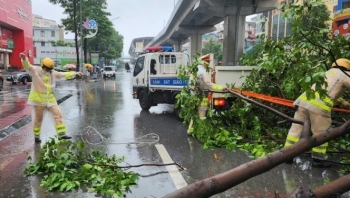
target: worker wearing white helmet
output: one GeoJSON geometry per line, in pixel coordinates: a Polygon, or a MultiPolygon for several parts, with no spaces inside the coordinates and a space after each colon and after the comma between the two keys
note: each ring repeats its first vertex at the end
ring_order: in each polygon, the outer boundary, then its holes
{"type": "MultiPolygon", "coordinates": [[[[332,68],[326,72],[327,90],[327,97],[321,98],[320,97],[319,93],[316,92],[314,99],[308,99],[304,92],[293,104],[297,107],[297,111],[295,113],[294,118],[298,120],[309,120],[311,123],[311,130],[313,135],[317,135],[328,129],[331,125],[331,110],[334,104],[338,104],[344,108],[350,109],[350,104],[346,101],[341,98],[344,92],[350,88],[350,60],[345,58],[341,58],[336,60],[337,61],[332,64],[332,68]]],[[[330,164],[321,160],[327,159],[326,150],[329,143],[326,143],[312,149],[313,167],[326,167],[330,166],[330,164]]],[[[296,124],[293,123],[288,133],[285,144],[285,147],[289,146],[299,141],[302,129],[302,125],[296,124]]],[[[315,86],[311,87],[315,90],[315,86]]]]}
{"type": "Polygon", "coordinates": [[[54,66],[54,61],[50,58],[45,58],[41,60],[41,67],[32,66],[29,62],[27,58],[23,52],[20,55],[23,67],[32,77],[32,81],[30,93],[28,99],[28,104],[32,105],[33,109],[32,113],[33,127],[33,132],[35,136],[35,142],[40,144],[41,127],[44,115],[46,111],[50,112],[55,122],[55,128],[58,135],[59,139],[70,139],[71,137],[66,135],[66,126],[63,120],[62,115],[57,103],[56,99],[54,95],[54,91],[56,79],[59,79],[63,77],[66,79],[72,79],[77,75],[81,76],[81,72],[58,72],[53,70],[54,66]]]}
{"type": "MultiPolygon", "coordinates": [[[[227,88],[223,86],[212,82],[211,80],[211,76],[208,74],[207,70],[209,66],[210,61],[210,54],[202,55],[199,59],[198,70],[196,74],[195,75],[191,75],[190,82],[192,78],[193,79],[196,79],[197,84],[198,82],[199,89],[203,90],[207,90],[222,91],[226,89],[227,88]]],[[[207,113],[209,103],[207,95],[203,99],[198,107],[198,112],[199,118],[203,120],[206,119],[206,111],[207,113]]],[[[193,120],[191,119],[189,127],[187,131],[188,133],[189,134],[193,132],[193,120]]]]}

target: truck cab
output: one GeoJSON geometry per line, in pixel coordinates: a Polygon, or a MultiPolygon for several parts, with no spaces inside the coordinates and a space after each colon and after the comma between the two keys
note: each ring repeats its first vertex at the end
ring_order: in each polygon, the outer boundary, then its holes
{"type": "Polygon", "coordinates": [[[180,66],[187,66],[189,63],[189,55],[183,52],[173,52],[173,47],[166,47],[156,46],[146,48],[146,52],[138,56],[134,67],[133,76],[133,97],[139,100],[140,105],[143,110],[149,110],[151,107],[161,103],[166,104],[174,104],[176,95],[181,92],[182,88],[187,85],[187,82],[178,78],[177,71],[180,66]]]}

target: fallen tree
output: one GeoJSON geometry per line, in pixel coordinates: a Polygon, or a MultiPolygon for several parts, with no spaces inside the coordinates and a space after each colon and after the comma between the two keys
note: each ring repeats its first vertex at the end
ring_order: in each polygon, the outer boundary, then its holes
{"type": "MultiPolygon", "coordinates": [[[[309,121],[304,121],[296,120],[288,116],[265,105],[232,91],[228,91],[232,94],[253,104],[266,109],[284,118],[288,121],[294,123],[302,124],[303,128],[300,140],[296,143],[290,146],[271,153],[264,157],[248,162],[228,171],[203,180],[198,181],[174,192],[166,196],[168,198],[193,197],[208,197],[225,191],[253,177],[261,174],[307,151],[312,148],[342,136],[349,132],[350,120],[338,127],[326,130],[316,136],[310,136],[310,132],[311,126],[309,121]]],[[[297,189],[288,197],[329,197],[336,194],[342,194],[350,190],[350,175],[346,175],[324,186],[318,188],[313,191],[302,188],[297,189]]]]}

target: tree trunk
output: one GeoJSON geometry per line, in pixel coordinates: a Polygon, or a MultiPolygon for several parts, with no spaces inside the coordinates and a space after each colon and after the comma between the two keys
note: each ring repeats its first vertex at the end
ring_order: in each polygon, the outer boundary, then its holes
{"type": "Polygon", "coordinates": [[[78,37],[77,24],[77,9],[76,0],[73,0],[73,9],[74,25],[74,30],[75,36],[74,36],[76,52],[77,60],[76,71],[80,71],[80,67],[79,54],[78,37]]]}
{"type": "MultiPolygon", "coordinates": [[[[350,124],[350,120],[341,126],[336,128],[324,131],[323,133],[316,136],[309,136],[310,128],[310,124],[307,120],[304,124],[301,138],[298,142],[290,146],[274,152],[266,156],[241,165],[233,169],[221,174],[193,183],[164,197],[170,198],[191,197],[208,197],[225,191],[253,177],[268,171],[284,162],[293,158],[311,149],[312,148],[344,135],[348,132],[350,124]]],[[[340,192],[334,192],[335,187],[331,185],[315,190],[316,193],[322,197],[328,191],[334,191],[330,194],[339,193],[343,193],[350,190],[350,185],[349,174],[342,179],[341,178],[335,181],[338,186],[336,189],[340,192]],[[345,183],[342,185],[339,183],[345,183]]]]}

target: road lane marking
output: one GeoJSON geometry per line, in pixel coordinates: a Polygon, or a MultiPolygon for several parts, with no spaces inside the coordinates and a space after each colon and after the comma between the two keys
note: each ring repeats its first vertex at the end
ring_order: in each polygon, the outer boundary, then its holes
{"type": "MultiPolygon", "coordinates": [[[[176,165],[172,165],[170,166],[166,166],[167,169],[177,189],[180,189],[186,186],[187,186],[187,182],[184,179],[182,175],[179,171],[176,165]]],[[[157,148],[158,152],[162,159],[164,164],[169,163],[174,163],[164,146],[161,144],[156,144],[155,147],[157,148]]]]}

